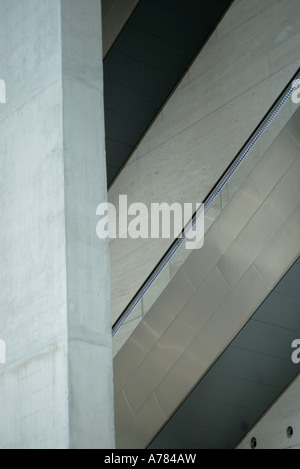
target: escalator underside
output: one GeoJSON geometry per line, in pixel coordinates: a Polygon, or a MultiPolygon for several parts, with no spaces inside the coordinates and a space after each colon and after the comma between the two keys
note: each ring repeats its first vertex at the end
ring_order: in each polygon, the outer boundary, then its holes
{"type": "Polygon", "coordinates": [[[298,373],[300,369],[291,362],[291,342],[299,336],[300,327],[299,310],[300,298],[297,286],[300,270],[299,260],[300,206],[300,111],[298,111],[280,134],[206,234],[203,248],[192,253],[179,270],[146,316],[136,329],[114,360],[115,386],[116,435],[118,448],[145,448],[152,444],[151,448],[184,448],[233,448],[257,421],[298,373]]]}

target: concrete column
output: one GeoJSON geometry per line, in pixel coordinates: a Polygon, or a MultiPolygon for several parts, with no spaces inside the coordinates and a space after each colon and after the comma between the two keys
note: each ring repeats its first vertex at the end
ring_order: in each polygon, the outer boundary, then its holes
{"type": "Polygon", "coordinates": [[[113,448],[114,442],[111,336],[108,243],[96,238],[96,206],[106,199],[106,181],[104,135],[101,20],[101,0],[0,0],[0,78],[6,82],[6,104],[0,104],[0,209],[1,219],[0,242],[0,339],[6,342],[6,365],[0,365],[0,448],[113,448]]]}

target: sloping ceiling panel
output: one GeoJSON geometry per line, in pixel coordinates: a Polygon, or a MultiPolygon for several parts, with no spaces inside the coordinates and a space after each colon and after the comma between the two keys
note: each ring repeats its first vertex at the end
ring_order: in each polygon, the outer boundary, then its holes
{"type": "Polygon", "coordinates": [[[293,364],[291,357],[293,350],[290,345],[300,334],[300,295],[299,289],[300,267],[300,258],[273,291],[215,364],[200,382],[149,447],[155,449],[161,448],[233,449],[298,374],[300,370],[300,366],[293,364]]]}
{"type": "Polygon", "coordinates": [[[108,184],[112,182],[153,120],[212,31],[221,17],[233,0],[141,0],[104,60],[105,113],[108,184]]]}

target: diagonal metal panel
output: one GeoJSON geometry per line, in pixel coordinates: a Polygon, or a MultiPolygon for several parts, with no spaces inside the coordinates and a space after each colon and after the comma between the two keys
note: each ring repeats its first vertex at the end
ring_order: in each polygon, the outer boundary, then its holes
{"type": "MultiPolygon", "coordinates": [[[[125,422],[116,414],[117,441],[119,447],[141,447],[148,445],[151,440],[143,439],[141,432],[146,421],[149,408],[147,399],[154,395],[157,407],[152,427],[161,428],[161,414],[167,419],[171,418],[152,444],[151,448],[233,448],[300,370],[291,361],[291,342],[298,337],[300,324],[298,283],[299,279],[299,261],[290,269],[299,255],[300,211],[300,150],[289,132],[299,115],[298,111],[267,152],[207,234],[204,248],[191,256],[197,262],[191,266],[188,258],[181,271],[194,287],[190,297],[173,317],[174,307],[168,302],[170,290],[166,288],[163,294],[164,302],[159,298],[115,360],[116,398],[123,394],[134,415],[125,422]],[[232,220],[239,220],[246,206],[235,202],[242,194],[257,195],[249,199],[254,206],[247,213],[247,219],[232,231],[232,220]],[[230,267],[240,260],[238,250],[232,248],[235,244],[248,253],[239,270],[240,281],[231,281],[230,267]],[[163,318],[170,316],[167,328],[155,329],[151,326],[152,315],[157,313],[163,318]],[[270,217],[263,216],[267,207],[273,208],[271,213],[277,220],[270,231],[270,217]],[[192,304],[199,319],[190,325],[192,304]],[[138,357],[141,361],[128,369],[131,356],[138,357]],[[223,292],[219,303],[217,298],[211,299],[214,291],[223,292]],[[279,157],[289,164],[278,165],[274,163],[279,157]],[[180,405],[191,389],[195,389],[181,407],[180,405]],[[193,301],[201,289],[201,301],[193,301]],[[201,277],[200,285],[192,279],[201,277]],[[224,241],[223,233],[227,233],[228,240],[224,241]],[[207,274],[202,278],[203,268],[207,274]],[[220,263],[223,273],[217,268],[220,263]],[[266,259],[267,267],[262,263],[266,259]],[[289,268],[289,273],[282,279],[289,268]],[[222,239],[222,250],[219,243],[222,239]]],[[[178,290],[182,281],[176,274],[172,281],[178,290]]]]}
{"type": "Polygon", "coordinates": [[[283,278],[250,320],[217,361],[150,445],[150,449],[167,448],[233,449],[238,443],[299,373],[300,367],[293,364],[291,358],[291,343],[299,335],[300,323],[300,294],[295,287],[299,284],[299,259],[283,278]]]}

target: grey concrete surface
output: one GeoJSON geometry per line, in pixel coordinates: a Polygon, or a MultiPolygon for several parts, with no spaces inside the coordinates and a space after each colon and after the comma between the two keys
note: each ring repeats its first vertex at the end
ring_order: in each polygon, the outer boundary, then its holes
{"type": "Polygon", "coordinates": [[[1,283],[0,294],[0,337],[7,345],[7,363],[0,366],[0,449],[110,448],[114,446],[113,395],[109,286],[109,260],[107,243],[98,239],[95,232],[97,205],[106,200],[102,67],[101,9],[100,0],[0,0],[0,78],[6,81],[7,103],[0,106],[0,207],[1,219],[0,242],[1,283]]]}
{"type": "Polygon", "coordinates": [[[300,449],[300,438],[299,409],[299,388],[300,378],[298,377],[274,405],[240,444],[237,449],[242,450],[247,450],[251,449],[251,442],[254,437],[257,442],[257,450],[274,449],[296,449],[300,449]],[[293,428],[293,434],[289,437],[287,430],[293,428]]]}

